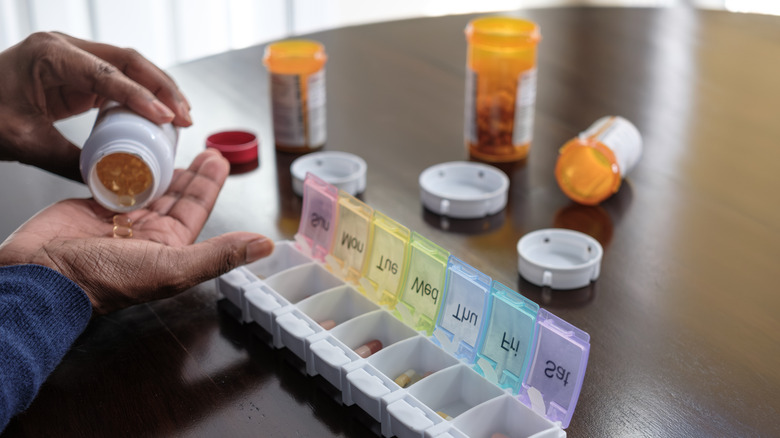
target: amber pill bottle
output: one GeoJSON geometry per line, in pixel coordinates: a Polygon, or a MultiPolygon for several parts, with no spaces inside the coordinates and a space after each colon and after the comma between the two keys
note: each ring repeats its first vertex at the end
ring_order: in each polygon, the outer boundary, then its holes
{"type": "Polygon", "coordinates": [[[94,126],[82,149],[80,157],[80,169],[82,177],[97,202],[109,210],[120,213],[128,212],[144,207],[164,194],[172,180],[178,136],[178,130],[171,124],[158,125],[115,102],[108,102],[101,107],[94,126]]]}
{"type": "Polygon", "coordinates": [[[472,157],[486,162],[510,162],[522,160],[528,154],[532,138],[537,71],[536,66],[537,46],[541,38],[538,25],[528,20],[504,16],[491,16],[474,19],[468,24],[465,31],[468,45],[467,62],[465,124],[465,142],[472,157]]]}
{"type": "Polygon", "coordinates": [[[325,64],[327,59],[323,45],[316,41],[304,39],[294,39],[272,43],[266,47],[263,61],[270,74],[270,91],[272,104],[273,126],[276,149],[285,152],[301,153],[319,149],[326,143],[326,105],[325,64]]]}
{"type": "Polygon", "coordinates": [[[599,119],[576,137],[570,140],[560,148],[555,170],[555,176],[560,188],[570,199],[585,205],[597,205],[617,192],[625,176],[632,171],[641,157],[643,147],[641,135],[636,127],[626,119],[618,116],[606,116],[599,119]]]}

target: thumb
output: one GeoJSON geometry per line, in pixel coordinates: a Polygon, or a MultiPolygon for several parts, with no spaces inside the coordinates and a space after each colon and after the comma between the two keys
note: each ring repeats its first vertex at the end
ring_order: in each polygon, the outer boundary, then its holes
{"type": "Polygon", "coordinates": [[[187,288],[202,282],[219,276],[235,268],[255,261],[271,254],[274,247],[273,242],[265,236],[253,233],[243,232],[231,232],[194,244],[185,247],[176,252],[174,256],[179,259],[173,261],[178,268],[177,276],[186,283],[192,283],[181,285],[187,288]]]}

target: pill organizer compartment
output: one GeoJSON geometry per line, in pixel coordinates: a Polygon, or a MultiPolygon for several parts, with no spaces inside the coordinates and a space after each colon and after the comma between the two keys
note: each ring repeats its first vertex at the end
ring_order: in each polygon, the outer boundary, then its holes
{"type": "Polygon", "coordinates": [[[353,350],[373,340],[381,341],[382,348],[386,348],[402,340],[418,335],[415,331],[402,323],[384,310],[376,310],[342,323],[323,335],[321,339],[313,338],[307,363],[307,371],[310,363],[313,367],[313,372],[321,375],[343,393],[346,386],[346,374],[345,365],[363,359],[353,350]]]}
{"type": "Polygon", "coordinates": [[[411,386],[441,370],[455,365],[459,362],[453,357],[434,345],[427,339],[421,336],[415,336],[384,348],[363,361],[350,364],[346,367],[347,373],[347,385],[343,393],[344,403],[348,405],[355,403],[376,420],[381,422],[381,413],[385,404],[383,396],[402,389],[395,380],[404,373],[412,370],[417,375],[412,377],[411,386]]]}
{"type": "Polygon", "coordinates": [[[396,436],[400,438],[423,437],[426,430],[435,425],[455,418],[472,408],[504,394],[503,390],[487,381],[465,364],[459,364],[438,372],[412,386],[408,390],[399,392],[387,397],[387,413],[382,422],[382,433],[386,436],[396,436]]]}
{"type": "Polygon", "coordinates": [[[276,320],[279,315],[288,311],[287,307],[308,297],[343,284],[341,280],[335,277],[319,264],[315,263],[309,263],[296,266],[270,276],[264,280],[260,280],[260,287],[253,287],[245,293],[245,298],[249,307],[255,307],[249,309],[250,318],[259,324],[273,336],[273,344],[277,349],[282,347],[281,337],[276,320]]]}
{"type": "MultiPolygon", "coordinates": [[[[454,419],[451,424],[466,436],[473,437],[489,437],[496,433],[502,433],[508,437],[553,438],[563,438],[567,435],[557,424],[535,413],[521,404],[518,400],[507,394],[481,404],[471,409],[454,419]]],[[[441,434],[434,428],[426,432],[427,436],[440,438],[441,434]]]]}
{"type": "MultiPolygon", "coordinates": [[[[308,374],[320,374],[340,392],[346,405],[354,403],[381,423],[384,436],[445,438],[484,437],[503,430],[511,437],[550,438],[564,437],[583,382],[590,344],[588,334],[550,314],[511,289],[496,282],[416,233],[412,233],[377,212],[354,221],[364,231],[365,219],[371,220],[366,258],[380,268],[403,266],[396,278],[383,278],[378,271],[369,273],[374,264],[364,267],[361,278],[354,279],[360,260],[342,256],[340,267],[352,266],[349,276],[335,271],[327,256],[337,253],[333,236],[340,213],[338,191],[313,178],[305,183],[301,225],[294,242],[280,242],[275,252],[265,259],[223,275],[217,282],[218,291],[242,309],[242,322],[254,321],[273,335],[276,348],[286,347],[305,360],[308,374]],[[403,389],[393,379],[410,369],[434,372],[403,389]],[[364,360],[353,349],[377,339],[383,347],[364,360]],[[371,280],[390,294],[369,294],[364,284],[371,280]],[[327,331],[318,324],[329,318],[338,325],[327,331]],[[453,321],[444,320],[444,312],[456,316],[453,321]],[[392,297],[396,283],[399,287],[397,301],[392,297]],[[464,322],[480,329],[457,327],[464,322]],[[472,313],[483,320],[473,324],[472,313]],[[448,422],[437,411],[453,418],[448,422]]],[[[361,206],[354,199],[341,197],[342,206],[361,206]]],[[[342,234],[351,236],[366,235],[342,226],[342,234]]],[[[343,238],[348,250],[359,252],[360,245],[351,245],[343,238]]]]}
{"type": "Polygon", "coordinates": [[[266,257],[245,266],[244,268],[262,280],[273,275],[294,267],[304,264],[314,262],[311,258],[303,254],[298,248],[294,242],[288,241],[283,241],[275,244],[272,254],[266,257]]]}
{"type": "Polygon", "coordinates": [[[309,339],[312,335],[326,331],[320,323],[331,320],[337,325],[363,314],[380,309],[377,305],[370,301],[351,286],[342,285],[311,296],[301,301],[295,306],[289,306],[287,312],[281,313],[277,316],[276,321],[282,344],[300,358],[306,361],[311,340],[309,339]]]}
{"type": "Polygon", "coordinates": [[[252,310],[246,298],[247,291],[258,288],[264,283],[260,280],[293,267],[307,263],[313,263],[312,259],[302,254],[293,242],[278,242],[272,254],[251,264],[233,270],[216,279],[216,289],[241,311],[241,322],[246,323],[255,321],[250,314],[252,310]]]}

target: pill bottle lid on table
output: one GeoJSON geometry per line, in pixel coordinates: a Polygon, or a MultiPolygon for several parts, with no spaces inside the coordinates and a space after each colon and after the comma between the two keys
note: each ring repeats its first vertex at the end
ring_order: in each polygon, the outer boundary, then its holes
{"type": "Polygon", "coordinates": [[[358,156],[350,153],[337,151],[322,151],[304,155],[294,160],[291,167],[293,189],[296,194],[302,195],[304,181],[307,173],[311,173],[328,183],[354,196],[365,191],[367,167],[365,160],[358,156]]]}
{"type": "Polygon", "coordinates": [[[207,137],[206,144],[207,148],[212,148],[220,151],[223,156],[233,165],[248,163],[258,159],[258,140],[255,134],[245,131],[234,130],[236,131],[226,131],[215,133],[207,137]]]}
{"type": "Polygon", "coordinates": [[[527,234],[520,239],[517,244],[519,273],[528,281],[539,286],[547,286],[553,289],[573,289],[587,286],[592,281],[597,279],[600,273],[600,267],[603,251],[602,247],[597,240],[586,234],[576,231],[564,229],[551,228],[538,230],[527,234]]]}
{"type": "Polygon", "coordinates": [[[504,209],[508,200],[509,179],[503,172],[496,167],[481,163],[471,162],[448,162],[435,165],[426,169],[420,174],[419,183],[421,190],[421,199],[424,206],[436,214],[462,219],[471,219],[483,217],[496,213],[504,209]]]}

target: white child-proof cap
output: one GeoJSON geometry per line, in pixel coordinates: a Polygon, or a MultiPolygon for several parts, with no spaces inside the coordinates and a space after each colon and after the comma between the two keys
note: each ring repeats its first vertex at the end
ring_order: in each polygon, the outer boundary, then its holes
{"type": "Polygon", "coordinates": [[[551,228],[534,231],[527,234],[518,241],[517,248],[519,257],[518,269],[522,277],[528,281],[539,286],[547,286],[553,289],[573,289],[587,286],[592,281],[598,279],[603,250],[599,242],[590,236],[580,232],[566,229],[551,228]]]}
{"type": "Polygon", "coordinates": [[[496,213],[504,209],[507,203],[509,184],[509,178],[500,170],[490,165],[473,162],[448,162],[435,165],[426,169],[420,174],[419,183],[421,190],[421,199],[424,206],[435,213],[453,218],[466,219],[471,219],[483,217],[496,213]]]}
{"type": "Polygon", "coordinates": [[[291,169],[293,189],[296,194],[302,197],[303,184],[306,174],[310,172],[324,181],[352,195],[356,195],[365,191],[367,166],[365,160],[358,156],[350,153],[337,151],[323,151],[303,155],[292,162],[291,169]]]}

